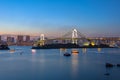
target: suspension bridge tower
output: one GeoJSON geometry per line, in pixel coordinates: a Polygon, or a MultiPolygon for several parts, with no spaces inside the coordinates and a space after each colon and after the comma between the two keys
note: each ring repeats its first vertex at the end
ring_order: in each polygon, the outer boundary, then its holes
{"type": "MultiPolygon", "coordinates": [[[[74,29],[70,31],[63,35],[62,38],[65,42],[65,39],[67,44],[67,40],[71,40],[69,41],[73,44],[83,44],[86,40],[87,42],[87,39],[85,35],[80,32],[76,29],[74,29]]],[[[68,43],[69,43],[69,42],[68,41],[68,43]]]]}
{"type": "Polygon", "coordinates": [[[72,42],[73,44],[77,44],[78,42],[78,33],[76,29],[73,29],[72,34],[72,42]]]}
{"type": "Polygon", "coordinates": [[[45,43],[45,39],[44,34],[41,34],[40,37],[40,46],[43,46],[45,43]]]}

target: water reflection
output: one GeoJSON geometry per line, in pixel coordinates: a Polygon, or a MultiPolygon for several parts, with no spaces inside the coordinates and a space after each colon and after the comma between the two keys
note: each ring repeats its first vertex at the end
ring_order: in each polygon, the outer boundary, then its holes
{"type": "Polygon", "coordinates": [[[34,54],[36,53],[36,50],[34,49],[31,50],[33,55],[34,54]]]}
{"type": "Polygon", "coordinates": [[[65,48],[60,48],[60,55],[62,55],[67,52],[67,49],[65,48]]]}
{"type": "Polygon", "coordinates": [[[78,77],[78,70],[79,72],[78,68],[79,70],[79,64],[78,53],[72,53],[72,66],[71,64],[72,68],[72,77],[75,78],[76,78],[77,75],[78,77]]]}
{"type": "MultiPolygon", "coordinates": [[[[102,52],[105,52],[105,54],[99,55],[93,54],[97,52],[98,52],[97,48],[92,49],[88,49],[87,52],[88,54],[83,55],[82,52],[83,50],[83,53],[86,53],[86,49],[78,49],[78,51],[82,53],[78,54],[74,53],[69,57],[65,57],[64,58],[63,53],[61,57],[59,53],[60,52],[66,52],[66,48],[65,50],[63,49],[58,50],[58,49],[51,50],[47,49],[43,50],[30,50],[30,47],[27,47],[23,49],[24,51],[23,55],[22,56],[18,55],[21,51],[22,50],[16,50],[15,53],[10,55],[8,51],[0,51],[0,66],[1,64],[0,69],[1,69],[0,74],[1,75],[0,80],[17,80],[21,78],[23,80],[27,80],[25,79],[32,80],[50,80],[48,79],[55,80],[95,80],[116,80],[114,79],[119,80],[120,78],[119,74],[120,72],[119,68],[115,67],[114,68],[107,71],[106,70],[104,63],[107,61],[111,62],[109,63],[115,63],[113,64],[119,63],[120,59],[120,49],[116,49],[112,48],[108,49],[102,49],[102,52]],[[106,73],[110,73],[110,75],[109,77],[104,75],[106,73]],[[33,54],[32,56],[32,52],[36,54],[35,55],[33,54]],[[114,53],[111,52],[114,51],[114,53]],[[6,76],[7,74],[7,78],[6,76]],[[111,53],[113,54],[110,54],[111,53]],[[19,67],[20,66],[22,67],[19,67]]],[[[67,52],[71,52],[71,49],[67,49],[67,52]]]]}
{"type": "Polygon", "coordinates": [[[101,48],[98,48],[98,52],[101,52],[101,48]]]}
{"type": "Polygon", "coordinates": [[[14,53],[15,51],[15,49],[13,49],[9,50],[10,53],[14,53]]]}
{"type": "Polygon", "coordinates": [[[87,49],[86,48],[82,48],[82,52],[85,53],[87,52],[87,49]]]}
{"type": "Polygon", "coordinates": [[[73,56],[78,55],[78,53],[72,53],[73,56]]]}

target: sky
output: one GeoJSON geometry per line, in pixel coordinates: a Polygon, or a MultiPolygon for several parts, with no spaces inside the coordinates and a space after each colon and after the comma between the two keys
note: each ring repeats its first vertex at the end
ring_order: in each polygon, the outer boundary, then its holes
{"type": "Polygon", "coordinates": [[[47,36],[61,36],[65,34],[75,28],[80,32],[85,35],[91,37],[96,37],[111,36],[115,37],[118,36],[119,38],[120,34],[120,0],[0,0],[0,34],[22,34],[39,35],[42,33],[46,35],[47,36]]]}

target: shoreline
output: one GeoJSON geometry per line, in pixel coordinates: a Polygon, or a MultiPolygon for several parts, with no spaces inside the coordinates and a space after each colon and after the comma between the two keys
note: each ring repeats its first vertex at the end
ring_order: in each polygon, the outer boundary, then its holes
{"type": "Polygon", "coordinates": [[[108,45],[103,44],[97,45],[92,46],[94,45],[82,46],[80,46],[76,44],[48,44],[50,45],[37,46],[32,46],[31,50],[32,49],[54,49],[67,48],[69,49],[74,48],[118,48],[116,47],[111,47],[108,45]]]}

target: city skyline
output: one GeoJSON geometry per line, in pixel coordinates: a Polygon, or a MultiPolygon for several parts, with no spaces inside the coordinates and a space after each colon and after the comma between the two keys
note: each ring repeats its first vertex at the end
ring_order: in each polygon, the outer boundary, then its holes
{"type": "Polygon", "coordinates": [[[63,35],[70,30],[75,28],[87,36],[97,37],[110,36],[114,36],[112,37],[118,36],[119,38],[120,30],[119,32],[120,26],[120,22],[119,24],[120,18],[120,11],[119,9],[120,5],[120,1],[118,0],[0,0],[0,8],[1,6],[0,13],[1,11],[0,16],[0,34],[28,34],[32,35],[34,34],[38,35],[42,33],[46,35],[47,36],[58,36],[63,35]]]}

